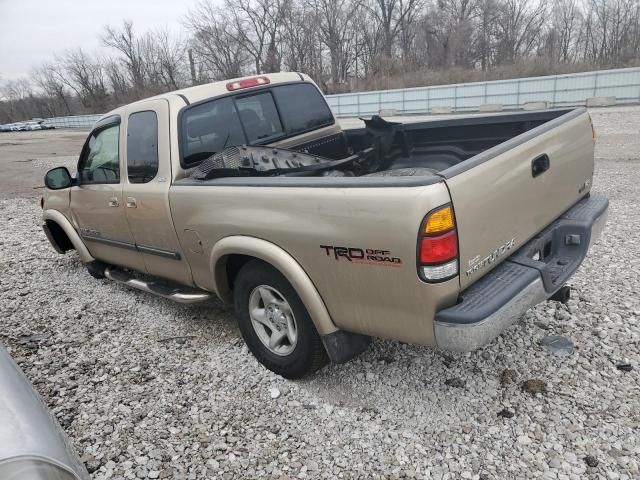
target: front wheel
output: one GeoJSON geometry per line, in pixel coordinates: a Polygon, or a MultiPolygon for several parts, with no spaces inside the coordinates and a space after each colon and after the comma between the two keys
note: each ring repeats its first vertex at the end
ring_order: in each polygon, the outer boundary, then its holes
{"type": "Polygon", "coordinates": [[[239,272],[234,285],[234,303],[241,333],[249,349],[259,362],[272,371],[287,378],[299,378],[320,368],[327,362],[327,356],[319,336],[304,305],[291,285],[281,273],[269,265],[259,261],[250,261],[239,272]]]}

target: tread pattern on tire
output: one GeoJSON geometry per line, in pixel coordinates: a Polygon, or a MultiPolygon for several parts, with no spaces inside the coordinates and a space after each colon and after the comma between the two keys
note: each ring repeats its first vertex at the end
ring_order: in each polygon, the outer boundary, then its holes
{"type": "Polygon", "coordinates": [[[328,362],[328,358],[321,340],[305,307],[295,290],[284,276],[276,269],[267,263],[257,260],[253,260],[246,263],[237,274],[234,286],[234,304],[241,333],[249,349],[257,360],[268,369],[286,378],[294,379],[299,378],[318,370],[328,362]],[[297,322],[299,335],[297,345],[291,355],[281,357],[269,352],[259,339],[253,328],[248,310],[248,299],[251,291],[257,286],[262,284],[271,285],[282,293],[293,310],[297,322]]]}

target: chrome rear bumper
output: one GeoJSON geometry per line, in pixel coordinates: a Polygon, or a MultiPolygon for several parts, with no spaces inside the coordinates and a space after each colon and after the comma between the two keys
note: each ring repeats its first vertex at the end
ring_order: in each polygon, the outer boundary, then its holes
{"type": "Polygon", "coordinates": [[[551,297],[575,272],[584,259],[589,248],[599,237],[606,223],[608,204],[606,197],[594,194],[580,201],[533,239],[523,246],[513,255],[462,293],[457,304],[437,312],[434,323],[436,343],[440,349],[456,351],[471,351],[484,346],[515,322],[531,307],[551,297]],[[534,260],[536,252],[540,252],[546,245],[551,252],[545,259],[534,260]]]}

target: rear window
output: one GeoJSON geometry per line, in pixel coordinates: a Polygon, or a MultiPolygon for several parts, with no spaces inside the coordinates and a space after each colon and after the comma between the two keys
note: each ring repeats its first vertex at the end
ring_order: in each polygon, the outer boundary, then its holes
{"type": "Polygon", "coordinates": [[[249,143],[261,141],[267,141],[271,138],[283,137],[284,133],[280,120],[271,92],[267,92],[236,98],[236,106],[249,143]]]}
{"type": "Polygon", "coordinates": [[[231,96],[195,106],[187,110],[182,117],[182,135],[183,161],[185,165],[190,166],[194,165],[228,146],[240,145],[246,143],[245,137],[231,96]]]}
{"type": "Polygon", "coordinates": [[[181,117],[181,141],[183,166],[191,167],[227,147],[245,144],[264,144],[306,131],[333,123],[333,116],[320,92],[310,84],[301,83],[274,87],[254,92],[241,92],[236,95],[213,100],[187,108],[181,117]]]}
{"type": "Polygon", "coordinates": [[[276,87],[272,88],[280,113],[288,134],[297,133],[327,125],[333,124],[333,116],[326,102],[319,91],[313,85],[305,83],[276,87]]]}

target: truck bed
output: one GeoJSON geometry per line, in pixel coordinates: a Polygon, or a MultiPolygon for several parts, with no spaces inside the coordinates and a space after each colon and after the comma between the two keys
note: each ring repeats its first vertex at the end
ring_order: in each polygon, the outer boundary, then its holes
{"type": "MultiPolygon", "coordinates": [[[[394,143],[402,149],[388,165],[388,169],[413,168],[418,167],[427,168],[439,172],[460,164],[482,153],[517,137],[521,142],[531,137],[523,134],[575,111],[570,109],[532,112],[468,116],[458,118],[436,119],[427,121],[404,123],[399,127],[394,143]]],[[[371,137],[366,128],[345,129],[348,147],[355,151],[371,146],[371,137]]],[[[512,148],[512,143],[505,148],[512,148]]],[[[345,152],[339,154],[344,156],[345,152]]]]}
{"type": "Polygon", "coordinates": [[[455,175],[533,138],[585,112],[585,109],[563,109],[531,112],[465,116],[451,118],[401,123],[387,121],[377,117],[371,120],[364,120],[366,126],[345,129],[340,133],[330,135],[310,142],[288,147],[289,149],[320,157],[328,161],[339,161],[370,148],[376,150],[382,158],[381,163],[368,172],[354,172],[344,176],[322,176],[314,172],[255,177],[244,176],[240,179],[226,176],[209,180],[198,179],[191,176],[178,181],[180,185],[221,184],[254,186],[267,185],[356,187],[361,186],[398,186],[427,185],[455,175]]]}
{"type": "MultiPolygon", "coordinates": [[[[389,162],[382,171],[431,169],[427,174],[412,175],[316,176],[249,176],[196,180],[188,178],[173,182],[170,192],[170,203],[177,231],[197,230],[213,244],[228,235],[252,236],[267,240],[288,252],[313,279],[337,326],[349,331],[432,344],[433,328],[420,329],[415,323],[454,303],[459,293],[487,274],[588,193],[593,171],[593,142],[589,116],[585,109],[578,109],[451,119],[393,125],[380,122],[365,129],[354,129],[303,149],[312,154],[342,158],[356,149],[374,148],[385,151],[389,162]],[[416,275],[416,239],[423,217],[432,209],[451,202],[457,227],[459,272],[455,278],[439,283],[424,284],[416,275]],[[371,267],[328,259],[321,245],[387,251],[390,258],[398,259],[393,268],[371,267]]],[[[211,288],[209,269],[197,267],[199,258],[188,258],[197,284],[211,288]]]]}

